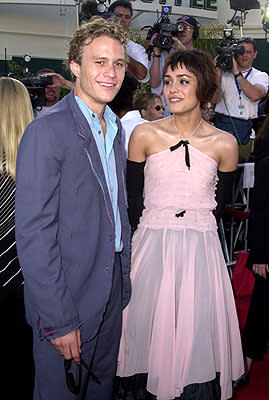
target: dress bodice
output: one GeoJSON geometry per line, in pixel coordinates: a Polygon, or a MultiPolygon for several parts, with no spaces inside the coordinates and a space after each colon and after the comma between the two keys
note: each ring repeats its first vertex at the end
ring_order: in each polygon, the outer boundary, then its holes
{"type": "Polygon", "coordinates": [[[215,192],[217,180],[217,161],[189,144],[188,147],[190,162],[190,169],[186,164],[186,148],[181,146],[172,151],[168,149],[152,155],[147,158],[145,169],[145,197],[144,201],[145,209],[143,213],[142,221],[148,220],[148,214],[157,215],[160,223],[161,215],[171,215],[173,220],[175,216],[186,210],[189,215],[194,212],[197,219],[197,214],[207,216],[216,207],[215,192]]]}

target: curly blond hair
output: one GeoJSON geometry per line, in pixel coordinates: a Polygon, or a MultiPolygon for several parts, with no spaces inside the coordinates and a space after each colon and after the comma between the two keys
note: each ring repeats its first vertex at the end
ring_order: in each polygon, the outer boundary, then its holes
{"type": "Polygon", "coordinates": [[[69,48],[67,52],[67,57],[65,61],[66,68],[69,68],[70,62],[73,61],[80,65],[81,61],[83,47],[91,43],[94,38],[104,35],[114,39],[119,40],[120,44],[124,47],[126,61],[128,61],[127,53],[126,49],[126,45],[129,39],[128,34],[124,29],[111,18],[107,19],[103,19],[102,17],[95,17],[90,18],[90,21],[84,23],[77,28],[74,34],[69,43],[69,48]]]}

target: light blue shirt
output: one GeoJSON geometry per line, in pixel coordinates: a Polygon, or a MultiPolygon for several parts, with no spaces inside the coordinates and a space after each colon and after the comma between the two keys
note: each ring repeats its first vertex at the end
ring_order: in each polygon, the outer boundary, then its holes
{"type": "Polygon", "coordinates": [[[97,114],[92,111],[80,97],[75,96],[76,101],[82,112],[88,122],[94,137],[96,143],[103,168],[112,204],[115,224],[115,251],[117,252],[121,251],[123,247],[121,239],[121,222],[118,204],[118,185],[114,152],[113,145],[118,129],[116,122],[116,116],[108,106],[105,107],[104,115],[103,116],[106,123],[106,134],[104,139],[103,131],[97,114]]]}

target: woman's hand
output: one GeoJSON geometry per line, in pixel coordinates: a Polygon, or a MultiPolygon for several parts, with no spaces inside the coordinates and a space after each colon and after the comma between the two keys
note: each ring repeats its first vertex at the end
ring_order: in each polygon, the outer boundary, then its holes
{"type": "Polygon", "coordinates": [[[258,275],[264,278],[265,280],[267,277],[267,273],[269,272],[269,268],[268,264],[253,264],[253,272],[258,275]]]}

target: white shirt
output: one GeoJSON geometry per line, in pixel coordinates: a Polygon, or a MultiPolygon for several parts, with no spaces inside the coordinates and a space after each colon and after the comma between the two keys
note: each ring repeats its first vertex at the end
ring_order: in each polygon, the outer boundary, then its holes
{"type": "Polygon", "coordinates": [[[128,112],[121,118],[121,121],[123,129],[122,134],[126,152],[126,156],[128,153],[128,145],[131,134],[134,128],[138,125],[142,123],[147,122],[147,120],[143,119],[141,116],[140,112],[137,110],[133,110],[128,112]]]}
{"type": "Polygon", "coordinates": [[[139,44],[134,42],[131,40],[129,40],[126,47],[128,55],[141,64],[144,65],[147,70],[147,74],[143,80],[139,80],[139,82],[144,83],[149,81],[149,67],[148,56],[144,47],[139,44]]]}
{"type": "MultiPolygon", "coordinates": [[[[164,118],[170,115],[170,113],[164,97],[162,94],[163,88],[163,79],[162,77],[163,73],[163,69],[165,62],[166,58],[169,54],[170,52],[165,51],[161,51],[159,60],[160,70],[160,83],[158,87],[156,88],[152,88],[151,86],[151,92],[156,94],[160,95],[162,99],[162,103],[164,104],[165,108],[164,112],[163,117],[164,118]]],[[[152,55],[150,65],[150,67],[153,61],[153,52],[152,55]]],[[[175,51],[173,48],[169,51],[175,51]]]]}
{"type": "MultiPolygon", "coordinates": [[[[239,93],[235,81],[234,75],[230,72],[222,72],[221,82],[221,86],[229,112],[228,112],[224,101],[222,96],[216,105],[215,110],[217,112],[226,115],[230,115],[237,118],[247,119],[245,120],[256,118],[258,115],[258,106],[259,100],[255,102],[251,101],[244,93],[241,89],[241,103],[239,97],[239,93]]],[[[252,70],[247,79],[252,85],[259,85],[263,87],[266,93],[268,89],[269,83],[269,78],[266,72],[262,72],[252,67],[252,70]]],[[[242,72],[243,76],[246,76],[249,70],[242,72]]]]}

